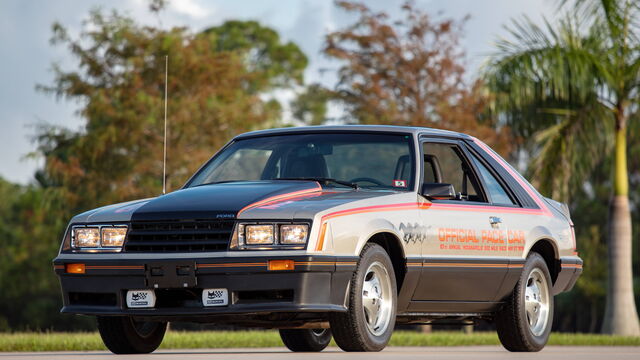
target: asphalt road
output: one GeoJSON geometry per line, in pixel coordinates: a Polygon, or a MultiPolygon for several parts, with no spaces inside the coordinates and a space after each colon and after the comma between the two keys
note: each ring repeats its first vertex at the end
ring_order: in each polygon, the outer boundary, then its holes
{"type": "MultiPolygon", "coordinates": [[[[204,359],[210,360],[219,359],[239,360],[248,359],[272,360],[293,359],[299,359],[303,357],[307,360],[315,359],[354,360],[391,359],[396,360],[415,359],[426,360],[433,359],[444,360],[462,359],[466,360],[477,359],[534,359],[538,360],[573,359],[588,360],[640,359],[640,347],[590,347],[548,346],[542,351],[538,353],[510,353],[498,346],[475,346],[471,347],[389,347],[379,353],[345,353],[336,348],[330,348],[320,353],[292,353],[283,348],[247,349],[206,349],[184,350],[161,350],[149,355],[136,355],[135,359],[187,360],[204,359]]],[[[0,353],[0,360],[18,359],[22,360],[31,359],[53,360],[60,359],[82,360],[99,359],[126,359],[130,356],[119,356],[104,352],[43,352],[39,353],[0,353]]]]}

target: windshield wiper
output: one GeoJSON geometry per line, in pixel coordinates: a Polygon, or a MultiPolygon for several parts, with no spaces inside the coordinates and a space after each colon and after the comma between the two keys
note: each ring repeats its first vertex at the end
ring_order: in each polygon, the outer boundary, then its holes
{"type": "Polygon", "coordinates": [[[316,181],[324,184],[333,183],[353,188],[357,190],[360,187],[355,183],[331,178],[319,177],[287,177],[283,178],[275,178],[271,180],[295,180],[312,181],[316,181]]]}

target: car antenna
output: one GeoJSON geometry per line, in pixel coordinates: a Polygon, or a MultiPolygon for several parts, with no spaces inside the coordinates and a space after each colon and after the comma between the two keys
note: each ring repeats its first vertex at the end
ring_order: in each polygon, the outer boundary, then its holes
{"type": "Polygon", "coordinates": [[[165,69],[164,104],[164,125],[163,148],[163,184],[162,195],[166,194],[166,174],[167,152],[167,105],[168,83],[168,55],[165,55],[165,69]]]}

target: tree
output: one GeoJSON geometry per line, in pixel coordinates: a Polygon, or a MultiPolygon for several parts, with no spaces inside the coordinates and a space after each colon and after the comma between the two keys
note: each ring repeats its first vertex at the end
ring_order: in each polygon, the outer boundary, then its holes
{"type": "Polygon", "coordinates": [[[257,74],[253,86],[247,90],[251,92],[261,92],[271,89],[275,86],[284,87],[303,84],[303,75],[308,63],[308,59],[296,44],[292,42],[282,43],[278,33],[273,29],[263,26],[256,21],[248,21],[230,20],[220,26],[208,28],[202,32],[212,36],[215,52],[232,52],[241,53],[248,69],[257,74]]]}
{"type": "MultiPolygon", "coordinates": [[[[61,24],[54,24],[52,43],[68,47],[78,66],[68,70],[54,66],[55,79],[52,84],[37,86],[42,92],[80,104],[78,113],[84,121],[82,129],[78,131],[42,124],[36,130],[37,155],[44,159],[44,167],[35,174],[36,184],[24,186],[10,184],[0,179],[0,232],[5,261],[0,262],[0,330],[87,330],[92,328],[93,319],[58,315],[61,304],[58,282],[51,268],[51,260],[56,254],[66,225],[72,215],[105,204],[159,195],[162,187],[163,102],[165,55],[169,55],[169,76],[168,189],[175,189],[232,136],[245,131],[269,127],[278,123],[281,107],[275,100],[264,100],[271,90],[299,86],[307,62],[305,56],[295,44],[282,42],[276,32],[257,23],[231,21],[201,33],[192,33],[186,28],[162,29],[138,25],[130,18],[114,12],[107,14],[96,10],[91,13],[78,37],[72,37],[61,24]],[[234,29],[243,29],[238,35],[234,29]]],[[[151,3],[155,12],[164,6],[164,0],[156,0],[151,3]]]]}
{"type": "Polygon", "coordinates": [[[39,177],[50,186],[62,187],[70,203],[81,209],[103,204],[160,194],[162,179],[163,100],[165,55],[169,54],[168,109],[169,116],[167,182],[169,189],[177,188],[206,160],[231,137],[245,131],[273,126],[279,120],[280,106],[275,100],[265,101],[261,96],[276,88],[286,88],[302,82],[302,75],[307,63],[306,57],[295,44],[281,42],[277,33],[254,22],[230,21],[194,35],[184,28],[165,30],[138,25],[131,19],[114,12],[108,16],[98,11],[93,11],[79,38],[72,38],[60,24],[54,25],[53,43],[67,45],[80,66],[70,72],[55,67],[56,78],[52,85],[39,87],[42,91],[83,104],[79,113],[87,122],[82,132],[45,127],[38,134],[39,151],[45,157],[45,167],[39,177]]]}
{"type": "Polygon", "coordinates": [[[640,335],[640,328],[633,293],[632,256],[632,232],[629,202],[629,177],[627,165],[627,141],[629,124],[638,120],[640,53],[639,27],[640,9],[637,3],[627,0],[577,0],[573,2],[562,0],[559,5],[564,8],[570,6],[580,18],[568,15],[556,24],[545,22],[545,28],[540,28],[527,19],[516,21],[510,31],[513,40],[501,40],[498,44],[498,52],[491,58],[485,76],[489,88],[495,95],[495,108],[522,138],[533,139],[534,173],[547,193],[558,195],[565,200],[569,199],[573,188],[582,187],[588,176],[602,160],[613,159],[612,181],[613,195],[610,200],[608,238],[608,278],[607,301],[602,332],[629,335],[640,335]]]}
{"type": "Polygon", "coordinates": [[[479,118],[487,99],[482,95],[479,83],[467,84],[464,79],[465,69],[462,61],[464,54],[460,48],[458,42],[465,20],[435,20],[415,6],[412,1],[406,1],[402,7],[404,17],[399,21],[394,21],[384,13],[375,13],[364,4],[339,0],[337,5],[345,11],[359,15],[356,23],[327,35],[324,51],[327,55],[344,62],[339,71],[338,97],[345,103],[351,122],[370,124],[384,124],[434,127],[472,133],[506,154],[511,143],[507,138],[509,133],[503,129],[497,130],[489,120],[480,123],[479,118]]]}
{"type": "Polygon", "coordinates": [[[306,86],[303,92],[299,94],[291,103],[292,112],[294,118],[299,120],[308,125],[321,125],[327,120],[328,104],[336,97],[335,93],[319,84],[313,84],[306,86]]]}

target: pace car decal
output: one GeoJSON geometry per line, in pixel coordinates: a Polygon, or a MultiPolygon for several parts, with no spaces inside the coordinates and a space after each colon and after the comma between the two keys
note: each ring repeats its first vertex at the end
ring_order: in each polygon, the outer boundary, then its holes
{"type": "Polygon", "coordinates": [[[486,230],[481,230],[479,236],[474,229],[454,228],[438,228],[438,234],[439,248],[442,250],[458,250],[499,251],[520,252],[524,250],[525,239],[525,235],[524,231],[518,230],[502,230],[498,229],[486,230]]]}
{"type": "MultiPolygon", "coordinates": [[[[443,242],[440,246],[441,249],[460,250],[505,251],[520,251],[524,250],[525,235],[523,231],[517,230],[484,230],[477,236],[473,230],[457,229],[438,229],[438,238],[443,242]],[[461,238],[457,235],[462,232],[468,235],[464,237],[469,244],[459,244],[461,238]],[[451,243],[452,239],[456,241],[451,243]]],[[[337,211],[322,216],[321,221],[322,226],[316,244],[316,251],[322,251],[324,247],[324,239],[327,221],[334,218],[351,215],[373,212],[408,210],[424,210],[431,209],[438,210],[484,212],[494,212],[498,211],[518,214],[541,215],[541,209],[531,209],[465,204],[435,203],[416,203],[405,203],[381,205],[362,207],[337,211]]],[[[405,234],[403,239],[405,243],[425,241],[427,231],[421,226],[418,230],[417,225],[408,225],[400,224],[401,229],[405,234]]]]}

